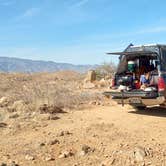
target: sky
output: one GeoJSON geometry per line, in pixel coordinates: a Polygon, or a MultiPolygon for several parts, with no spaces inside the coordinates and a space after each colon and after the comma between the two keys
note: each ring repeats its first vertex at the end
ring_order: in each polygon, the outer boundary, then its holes
{"type": "Polygon", "coordinates": [[[106,52],[117,51],[123,51],[131,42],[135,45],[157,43],[166,44],[166,0],[0,0],[0,56],[15,57],[27,59],[51,61],[78,64],[99,64],[112,61],[116,63],[118,59],[117,56],[106,55],[106,52]]]}

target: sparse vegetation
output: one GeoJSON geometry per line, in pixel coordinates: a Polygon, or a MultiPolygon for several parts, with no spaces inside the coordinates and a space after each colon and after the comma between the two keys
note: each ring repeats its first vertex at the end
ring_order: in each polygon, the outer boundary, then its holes
{"type": "Polygon", "coordinates": [[[19,100],[22,100],[29,105],[32,110],[38,110],[39,107],[44,104],[58,106],[56,107],[65,108],[77,108],[84,103],[88,103],[91,99],[95,99],[97,95],[86,92],[82,92],[79,88],[79,86],[82,82],[85,75],[74,72],[69,71],[63,72],[51,73],[29,74],[8,74],[0,73],[1,77],[0,82],[1,85],[0,90],[0,97],[4,96],[9,97],[12,102],[19,100]]]}
{"type": "Polygon", "coordinates": [[[105,62],[97,68],[96,67],[96,71],[97,79],[105,78],[106,77],[110,77],[111,78],[115,72],[116,71],[116,67],[118,67],[114,64],[116,63],[111,62],[107,63],[109,62],[105,62]]]}
{"type": "MultiPolygon", "coordinates": [[[[69,71],[53,73],[23,74],[0,74],[0,130],[1,134],[0,155],[1,161],[0,165],[30,165],[43,166],[48,165],[52,166],[59,165],[85,165],[89,166],[94,165],[124,165],[144,165],[150,161],[155,165],[163,165],[159,160],[164,160],[165,154],[165,141],[164,143],[165,124],[162,118],[156,121],[156,116],[146,116],[153,110],[141,112],[141,116],[138,116],[133,109],[126,106],[123,108],[118,106],[109,99],[102,100],[103,86],[97,86],[101,81],[88,80],[89,76],[84,75],[69,71]],[[83,84],[86,83],[84,79],[95,86],[88,89],[83,88],[83,84]],[[123,113],[128,110],[130,113],[123,113]],[[154,130],[150,130],[153,126],[154,130]],[[84,108],[82,111],[80,108],[84,108]],[[138,123],[132,123],[136,121],[138,123]]],[[[165,116],[163,110],[158,110],[157,116],[165,116]]],[[[107,82],[108,80],[103,80],[107,82]]]]}

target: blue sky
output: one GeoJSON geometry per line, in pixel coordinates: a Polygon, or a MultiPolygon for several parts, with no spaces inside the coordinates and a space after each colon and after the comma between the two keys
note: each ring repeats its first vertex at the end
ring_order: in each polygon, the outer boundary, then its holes
{"type": "Polygon", "coordinates": [[[113,56],[105,55],[105,52],[114,51],[121,51],[130,43],[136,44],[157,43],[166,43],[166,15],[165,11],[166,7],[166,0],[93,0],[0,0],[0,56],[5,56],[39,60],[49,60],[59,62],[64,62],[76,64],[99,64],[105,61],[117,61],[117,57],[113,56]]]}

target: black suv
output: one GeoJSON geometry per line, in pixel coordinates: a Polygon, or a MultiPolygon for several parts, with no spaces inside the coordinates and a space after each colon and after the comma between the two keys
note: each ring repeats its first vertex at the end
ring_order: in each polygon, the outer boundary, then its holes
{"type": "Polygon", "coordinates": [[[119,64],[116,72],[114,76],[112,84],[112,88],[110,91],[104,92],[104,96],[112,96],[112,98],[120,104],[124,105],[126,103],[134,106],[139,108],[142,107],[158,105],[165,105],[166,89],[165,85],[166,81],[166,45],[157,44],[147,45],[135,46],[131,44],[122,52],[117,52],[107,54],[120,55],[119,60],[119,64]],[[146,87],[142,88],[140,80],[142,76],[146,72],[150,72],[150,84],[146,87]]]}

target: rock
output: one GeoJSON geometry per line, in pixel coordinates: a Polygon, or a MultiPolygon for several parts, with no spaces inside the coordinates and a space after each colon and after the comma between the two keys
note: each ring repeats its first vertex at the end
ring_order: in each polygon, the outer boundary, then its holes
{"type": "Polygon", "coordinates": [[[139,162],[144,160],[144,159],[146,155],[145,149],[143,147],[139,146],[135,148],[134,152],[134,156],[135,160],[139,162]]]}
{"type": "Polygon", "coordinates": [[[39,114],[36,118],[41,121],[46,121],[50,120],[50,114],[39,114]]]}
{"type": "Polygon", "coordinates": [[[43,114],[47,113],[51,114],[60,113],[64,113],[64,112],[61,108],[54,105],[50,105],[44,104],[40,106],[39,109],[39,110],[41,114],[45,113],[43,114]]]}
{"type": "Polygon", "coordinates": [[[59,117],[53,114],[50,115],[48,120],[56,120],[61,119],[59,117]]]}
{"type": "Polygon", "coordinates": [[[74,154],[70,149],[69,151],[65,151],[60,154],[58,158],[66,158],[74,155],[74,154]]]}
{"type": "Polygon", "coordinates": [[[84,83],[83,86],[84,89],[91,89],[95,88],[95,84],[94,84],[90,82],[86,82],[88,83],[84,83]]]}
{"type": "Polygon", "coordinates": [[[56,160],[52,157],[50,156],[46,156],[48,157],[45,157],[45,161],[51,161],[56,160]]]}
{"type": "Polygon", "coordinates": [[[7,164],[5,163],[1,163],[0,166],[7,166],[7,164]]]}
{"type": "Polygon", "coordinates": [[[40,146],[41,147],[45,146],[45,143],[40,143],[39,147],[40,146]]]}
{"type": "Polygon", "coordinates": [[[83,145],[82,147],[82,151],[86,152],[85,153],[85,154],[89,152],[90,152],[91,148],[87,145],[83,145]]]}
{"type": "Polygon", "coordinates": [[[90,152],[94,152],[95,149],[90,147],[87,145],[83,145],[81,149],[80,155],[83,156],[90,152]]]}
{"type": "Polygon", "coordinates": [[[34,160],[35,158],[34,157],[30,155],[26,155],[25,158],[27,160],[34,160]]]}
{"type": "Polygon", "coordinates": [[[88,71],[87,75],[84,81],[85,82],[92,82],[96,80],[96,72],[93,70],[89,70],[91,71],[88,71]]]}
{"type": "Polygon", "coordinates": [[[18,163],[17,165],[15,161],[12,161],[9,166],[19,166],[18,163]]]}
{"type": "Polygon", "coordinates": [[[80,154],[79,155],[81,156],[85,156],[86,155],[85,151],[81,150],[80,154]]]}
{"type": "Polygon", "coordinates": [[[147,156],[153,157],[153,150],[150,148],[145,148],[146,157],[147,156]]]}
{"type": "Polygon", "coordinates": [[[67,135],[71,135],[72,133],[66,130],[67,131],[62,131],[56,135],[59,137],[67,135]]]}
{"type": "Polygon", "coordinates": [[[2,122],[0,124],[0,128],[4,128],[7,127],[7,124],[2,122]]]}
{"type": "Polygon", "coordinates": [[[12,119],[17,118],[20,116],[16,113],[12,113],[14,114],[9,115],[9,118],[14,118],[12,119]]]}
{"type": "Polygon", "coordinates": [[[19,101],[15,101],[12,106],[8,108],[10,110],[8,111],[15,112],[21,112],[29,110],[28,109],[28,108],[24,101],[22,100],[17,100],[19,101]]]}
{"type": "Polygon", "coordinates": [[[48,145],[52,145],[59,144],[60,143],[58,139],[55,139],[50,141],[46,144],[48,145]]]}
{"type": "Polygon", "coordinates": [[[71,166],[78,166],[80,164],[76,163],[71,166]]]}
{"type": "Polygon", "coordinates": [[[8,106],[8,105],[10,102],[9,98],[5,97],[1,97],[3,98],[0,98],[0,107],[4,107],[8,106]]]}
{"type": "Polygon", "coordinates": [[[96,101],[91,101],[90,100],[89,105],[96,105],[96,101]]]}

